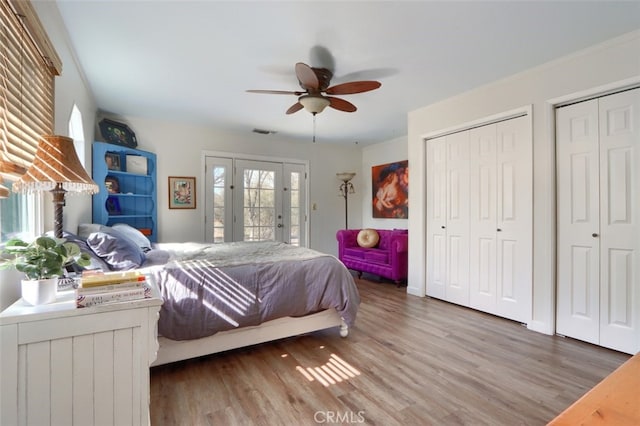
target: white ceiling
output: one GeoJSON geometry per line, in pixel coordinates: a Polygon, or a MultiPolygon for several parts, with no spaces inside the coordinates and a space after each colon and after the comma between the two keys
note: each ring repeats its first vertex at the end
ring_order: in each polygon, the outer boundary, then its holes
{"type": "Polygon", "coordinates": [[[279,134],[309,142],[313,131],[313,117],[304,110],[285,116],[286,109],[297,101],[294,95],[247,94],[246,89],[299,90],[293,67],[296,62],[328,67],[334,64],[334,84],[355,80],[378,79],[383,87],[374,91],[341,97],[355,104],[359,111],[347,113],[328,108],[316,117],[317,142],[371,144],[407,135],[407,112],[633,30],[640,28],[640,1],[535,1],[531,2],[391,1],[137,1],[57,0],[58,6],[79,60],[101,110],[118,115],[189,121],[217,128],[248,132],[255,128],[273,130],[279,134]]]}

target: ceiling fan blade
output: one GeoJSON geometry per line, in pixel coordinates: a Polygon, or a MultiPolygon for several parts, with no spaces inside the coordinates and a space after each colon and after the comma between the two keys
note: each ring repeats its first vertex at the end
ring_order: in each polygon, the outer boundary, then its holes
{"type": "Polygon", "coordinates": [[[319,80],[312,68],[307,65],[300,62],[295,65],[296,76],[300,82],[301,87],[312,92],[319,90],[319,80]]]}
{"type": "Polygon", "coordinates": [[[286,112],[286,114],[292,114],[302,109],[303,109],[303,105],[299,102],[297,102],[291,106],[286,112]]]}
{"type": "Polygon", "coordinates": [[[245,91],[249,93],[268,94],[275,94],[290,95],[294,95],[299,96],[306,93],[307,92],[291,91],[267,90],[247,90],[245,91]]]}
{"type": "Polygon", "coordinates": [[[326,91],[327,94],[336,95],[343,95],[361,93],[377,89],[381,87],[381,83],[377,81],[354,81],[340,84],[330,87],[326,91]]]}
{"type": "Polygon", "coordinates": [[[345,100],[339,98],[333,97],[325,97],[330,100],[330,102],[329,106],[335,109],[346,112],[354,112],[357,110],[356,106],[349,102],[345,100]]]}

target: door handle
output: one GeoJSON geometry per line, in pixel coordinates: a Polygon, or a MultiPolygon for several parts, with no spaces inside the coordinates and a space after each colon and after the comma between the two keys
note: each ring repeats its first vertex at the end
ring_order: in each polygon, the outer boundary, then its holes
{"type": "Polygon", "coordinates": [[[497,228],[497,232],[501,232],[503,230],[501,228],[497,228]]]}
{"type": "Polygon", "coordinates": [[[447,228],[443,225],[441,225],[441,228],[443,229],[447,228]]]}
{"type": "Polygon", "coordinates": [[[597,233],[593,233],[592,236],[592,237],[597,238],[599,235],[597,233]]]}
{"type": "Polygon", "coordinates": [[[279,228],[282,228],[283,226],[283,224],[277,224],[278,229],[279,228]]]}

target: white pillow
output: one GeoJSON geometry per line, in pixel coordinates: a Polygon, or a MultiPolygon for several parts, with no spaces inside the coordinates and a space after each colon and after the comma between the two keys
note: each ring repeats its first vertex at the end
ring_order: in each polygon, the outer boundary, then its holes
{"type": "Polygon", "coordinates": [[[152,249],[150,240],[139,230],[127,224],[121,223],[112,225],[112,228],[123,234],[135,243],[139,247],[145,252],[152,249]]]}
{"type": "Polygon", "coordinates": [[[358,232],[357,238],[357,242],[360,247],[369,248],[375,247],[378,243],[379,239],[379,235],[375,229],[363,229],[358,232]]]}

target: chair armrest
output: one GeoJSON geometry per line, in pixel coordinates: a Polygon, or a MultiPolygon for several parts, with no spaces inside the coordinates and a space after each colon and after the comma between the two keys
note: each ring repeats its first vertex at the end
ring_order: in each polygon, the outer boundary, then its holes
{"type": "Polygon", "coordinates": [[[357,236],[360,230],[361,229],[346,229],[342,230],[338,230],[336,234],[336,238],[338,242],[338,258],[342,259],[344,249],[346,248],[358,246],[357,240],[357,236]]]}
{"type": "Polygon", "coordinates": [[[360,230],[361,229],[346,229],[344,230],[338,230],[336,234],[336,238],[339,244],[343,245],[345,247],[349,247],[358,246],[357,240],[357,236],[360,230]]]}
{"type": "Polygon", "coordinates": [[[391,266],[397,279],[406,279],[408,271],[408,233],[399,233],[392,236],[390,247],[390,254],[389,252],[391,266]]]}

